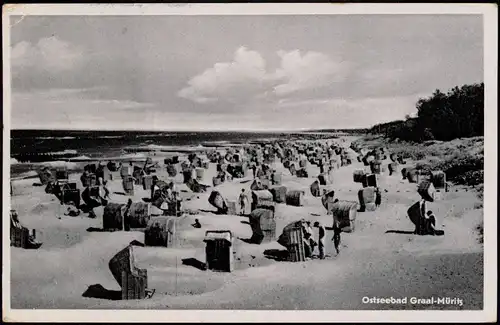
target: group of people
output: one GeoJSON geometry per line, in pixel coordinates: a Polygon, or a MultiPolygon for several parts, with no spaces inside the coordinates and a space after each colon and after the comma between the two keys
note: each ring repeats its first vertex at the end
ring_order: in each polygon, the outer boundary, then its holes
{"type": "MultiPolygon", "coordinates": [[[[326,231],[325,226],[318,221],[315,221],[313,225],[314,228],[318,228],[318,238],[317,242],[314,238],[313,230],[310,221],[303,221],[302,223],[304,238],[306,253],[305,251],[306,258],[310,258],[313,256],[316,245],[318,248],[318,257],[321,259],[325,259],[326,255],[325,248],[325,243],[326,231]]],[[[338,255],[341,251],[339,250],[341,229],[337,226],[339,225],[334,223],[333,228],[334,235],[332,239],[336,251],[338,255]]]]}

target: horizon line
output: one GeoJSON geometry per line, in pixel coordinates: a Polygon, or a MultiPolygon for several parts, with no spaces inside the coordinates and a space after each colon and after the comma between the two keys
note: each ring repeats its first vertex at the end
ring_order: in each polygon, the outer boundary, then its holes
{"type": "Polygon", "coordinates": [[[163,130],[145,129],[90,129],[92,128],[85,129],[73,128],[75,129],[59,128],[11,128],[10,131],[84,131],[91,132],[89,131],[112,132],[238,132],[261,133],[277,133],[304,132],[327,131],[357,130],[364,130],[372,128],[373,126],[368,127],[357,127],[335,128],[322,128],[300,129],[283,130],[269,129],[204,129],[167,129],[163,130]]]}

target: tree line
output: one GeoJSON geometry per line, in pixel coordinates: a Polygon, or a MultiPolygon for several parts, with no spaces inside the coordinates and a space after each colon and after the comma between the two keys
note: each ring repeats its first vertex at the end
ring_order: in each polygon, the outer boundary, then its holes
{"type": "Polygon", "coordinates": [[[438,89],[429,98],[420,98],[416,104],[417,112],[417,117],[411,117],[407,116],[405,120],[395,121],[376,125],[370,129],[369,133],[376,134],[383,134],[389,138],[407,141],[420,142],[430,140],[435,140],[448,141],[457,138],[480,136],[484,136],[484,83],[477,84],[465,85],[461,87],[454,87],[445,94],[438,89]]]}

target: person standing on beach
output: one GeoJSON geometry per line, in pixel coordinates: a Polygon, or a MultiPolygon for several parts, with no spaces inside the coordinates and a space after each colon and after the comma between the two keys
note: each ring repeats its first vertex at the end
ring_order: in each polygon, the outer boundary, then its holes
{"type": "Polygon", "coordinates": [[[255,162],[252,166],[253,176],[254,180],[256,176],[257,167],[255,162]]]}
{"type": "Polygon", "coordinates": [[[241,193],[239,197],[240,209],[240,215],[244,215],[246,211],[246,203],[248,199],[248,198],[245,192],[245,189],[242,189],[241,193]]]}
{"type": "Polygon", "coordinates": [[[173,214],[176,216],[178,216],[181,210],[181,199],[178,192],[176,191],[172,191],[173,205],[173,210],[174,208],[173,214]]]}
{"type": "Polygon", "coordinates": [[[321,160],[319,163],[320,172],[322,175],[325,171],[325,168],[323,163],[321,160]]]}
{"type": "Polygon", "coordinates": [[[375,190],[375,204],[377,208],[380,206],[382,198],[381,196],[381,192],[379,187],[378,186],[375,190]]]}
{"type": "Polygon", "coordinates": [[[101,186],[100,194],[103,193],[102,197],[101,195],[101,200],[103,203],[103,205],[107,205],[107,200],[109,200],[110,192],[107,186],[107,180],[102,180],[104,179],[100,178],[100,188],[101,186]]]}
{"type": "Polygon", "coordinates": [[[123,224],[122,226],[124,231],[129,231],[130,229],[130,221],[131,217],[129,211],[132,204],[132,199],[129,198],[127,202],[126,208],[123,214],[123,224]]]}
{"type": "Polygon", "coordinates": [[[334,241],[334,246],[336,250],[337,254],[339,254],[339,247],[341,239],[341,237],[340,236],[342,231],[338,224],[338,223],[335,222],[333,226],[334,235],[332,239],[333,243],[334,241]]]}
{"type": "Polygon", "coordinates": [[[313,226],[319,229],[318,244],[319,254],[319,258],[321,259],[325,259],[325,243],[324,239],[325,235],[325,228],[320,222],[316,221],[313,226]]]}
{"type": "MultiPolygon", "coordinates": [[[[334,241],[334,246],[336,250],[337,254],[339,254],[339,248],[341,240],[341,235],[342,229],[341,229],[339,221],[335,218],[334,217],[332,229],[333,228],[334,235],[332,238],[333,243],[334,241]]],[[[333,203],[336,203],[340,200],[336,199],[335,199],[333,203]]]]}

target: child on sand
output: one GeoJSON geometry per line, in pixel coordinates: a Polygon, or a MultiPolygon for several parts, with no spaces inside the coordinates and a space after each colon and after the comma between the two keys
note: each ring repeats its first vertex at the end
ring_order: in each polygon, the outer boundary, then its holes
{"type": "Polygon", "coordinates": [[[191,225],[195,228],[200,228],[202,227],[201,224],[198,219],[195,219],[195,221],[193,225],[191,225]]]}

